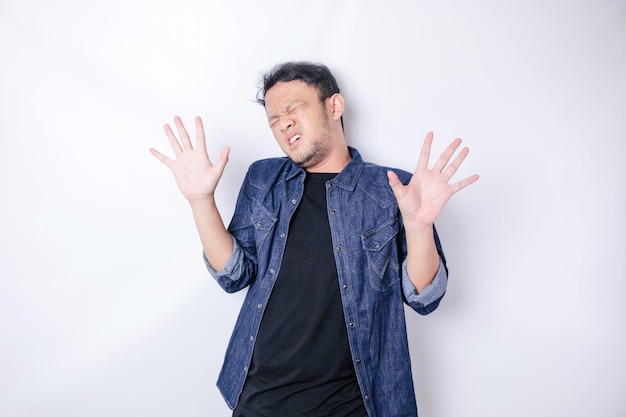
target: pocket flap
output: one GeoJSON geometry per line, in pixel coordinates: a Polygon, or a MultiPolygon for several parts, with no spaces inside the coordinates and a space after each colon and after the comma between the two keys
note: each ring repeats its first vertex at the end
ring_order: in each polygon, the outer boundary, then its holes
{"type": "Polygon", "coordinates": [[[379,251],[399,233],[399,223],[397,218],[394,218],[371,230],[363,234],[361,237],[363,249],[369,251],[379,251]]]}
{"type": "Polygon", "coordinates": [[[259,205],[260,210],[255,210],[250,214],[250,219],[253,225],[256,230],[266,231],[271,229],[275,224],[277,219],[269,214],[263,207],[259,205]]]}

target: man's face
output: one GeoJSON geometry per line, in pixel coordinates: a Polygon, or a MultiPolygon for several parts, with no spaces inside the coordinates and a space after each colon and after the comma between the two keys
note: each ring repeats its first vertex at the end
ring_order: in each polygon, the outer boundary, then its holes
{"type": "Polygon", "coordinates": [[[324,161],[328,156],[333,144],[333,140],[329,123],[331,123],[325,103],[321,103],[317,89],[301,81],[278,82],[265,93],[265,106],[270,127],[279,145],[287,156],[299,166],[305,169],[312,168],[324,161]]]}

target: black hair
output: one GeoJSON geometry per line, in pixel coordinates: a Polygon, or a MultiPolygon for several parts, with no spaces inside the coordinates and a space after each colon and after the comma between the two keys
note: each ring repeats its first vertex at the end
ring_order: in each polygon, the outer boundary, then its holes
{"type": "Polygon", "coordinates": [[[334,94],[341,92],[334,77],[328,68],[324,65],[305,61],[300,62],[288,62],[276,65],[268,72],[263,75],[262,82],[256,97],[256,101],[263,106],[265,106],[265,95],[269,89],[279,82],[301,81],[317,89],[321,103],[334,94]]]}

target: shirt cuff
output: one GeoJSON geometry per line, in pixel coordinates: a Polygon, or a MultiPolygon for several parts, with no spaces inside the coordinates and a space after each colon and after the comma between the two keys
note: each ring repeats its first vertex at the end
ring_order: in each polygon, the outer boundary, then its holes
{"type": "Polygon", "coordinates": [[[233,281],[235,281],[241,277],[241,273],[243,266],[243,251],[235,238],[231,235],[233,243],[233,251],[230,256],[225,267],[222,271],[216,271],[210,264],[204,252],[203,253],[203,258],[208,271],[215,279],[222,278],[227,278],[233,281]]]}
{"type": "Polygon", "coordinates": [[[402,284],[405,297],[408,303],[426,306],[441,298],[445,293],[447,285],[447,273],[442,261],[440,260],[439,268],[432,282],[419,294],[417,290],[410,279],[406,268],[406,259],[402,266],[402,284]]]}

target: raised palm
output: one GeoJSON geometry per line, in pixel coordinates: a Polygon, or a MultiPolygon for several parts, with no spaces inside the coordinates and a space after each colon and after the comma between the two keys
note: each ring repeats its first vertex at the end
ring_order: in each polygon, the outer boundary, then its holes
{"type": "Polygon", "coordinates": [[[176,158],[172,160],[152,147],[149,151],[171,170],[175,178],[178,187],[185,198],[191,202],[212,196],[221,177],[228,159],[229,147],[223,150],[217,162],[213,165],[206,150],[206,144],[205,135],[201,118],[197,116],[195,120],[196,132],[196,149],[192,144],[180,117],[174,117],[175,124],[180,140],[176,136],[168,123],[164,127],[166,134],[176,158]]]}
{"type": "Polygon", "coordinates": [[[417,167],[409,183],[405,186],[399,180],[396,174],[390,171],[388,175],[390,185],[398,202],[398,206],[403,217],[404,223],[425,226],[432,225],[443,209],[445,205],[452,195],[478,180],[479,175],[473,175],[455,183],[449,184],[450,179],[457,170],[469,152],[469,148],[463,148],[450,164],[450,160],[461,143],[461,139],[455,139],[445,150],[435,164],[432,169],[428,168],[430,154],[433,137],[433,132],[428,132],[421,150],[417,167]]]}

